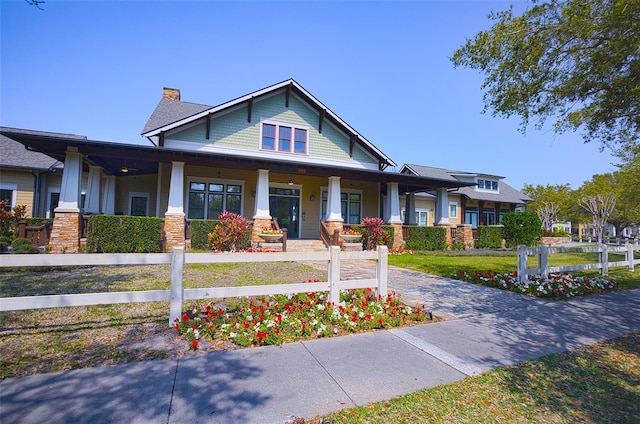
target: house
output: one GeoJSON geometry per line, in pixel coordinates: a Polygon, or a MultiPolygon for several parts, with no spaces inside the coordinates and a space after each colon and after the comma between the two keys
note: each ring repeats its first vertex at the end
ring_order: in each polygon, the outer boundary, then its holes
{"type": "Polygon", "coordinates": [[[185,227],[190,219],[214,219],[224,210],[236,212],[254,221],[252,241],[260,242],[259,229],[277,219],[281,226],[287,228],[289,238],[317,239],[351,224],[358,224],[366,216],[381,216],[396,229],[394,245],[402,245],[402,222],[400,214],[400,193],[436,192],[436,203],[440,204],[449,191],[476,184],[476,182],[387,171],[396,164],[378,148],[294,80],[290,79],[215,106],[182,102],[180,90],[165,88],[161,99],[142,130],[142,135],[150,141],[149,145],[97,141],[79,137],[10,128],[0,128],[0,134],[64,163],[59,199],[52,230],[51,251],[77,252],[83,213],[98,213],[156,216],[164,218],[164,237],[167,248],[186,245],[185,227]]]}
{"type": "Polygon", "coordinates": [[[520,192],[507,184],[503,181],[504,177],[482,173],[476,173],[437,168],[413,164],[404,164],[399,173],[451,181],[464,182],[471,184],[466,186],[446,189],[442,188],[437,192],[427,192],[408,195],[404,197],[405,205],[402,212],[403,223],[410,225],[470,225],[472,229],[476,229],[480,225],[496,225],[500,224],[505,213],[517,210],[523,210],[526,203],[532,201],[530,197],[520,192]],[[412,210],[413,213],[406,214],[406,210],[412,210]],[[437,198],[443,200],[438,203],[437,198]]]}
{"type": "Polygon", "coordinates": [[[0,200],[6,200],[5,208],[8,212],[17,205],[25,205],[27,216],[53,217],[53,209],[57,206],[63,163],[42,153],[28,150],[21,144],[5,136],[0,135],[0,184],[0,200]]]}

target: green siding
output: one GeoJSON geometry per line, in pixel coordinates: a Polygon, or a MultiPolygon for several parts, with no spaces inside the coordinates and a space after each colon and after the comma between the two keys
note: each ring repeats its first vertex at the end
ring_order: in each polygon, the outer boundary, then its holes
{"type": "Polygon", "coordinates": [[[262,120],[268,120],[305,126],[309,128],[309,157],[317,158],[352,161],[371,164],[378,163],[359,148],[354,149],[353,158],[349,158],[349,139],[325,121],[322,134],[317,131],[318,121],[318,114],[294,96],[290,97],[289,108],[285,107],[285,97],[284,92],[254,103],[252,110],[252,122],[247,122],[248,109],[246,105],[234,111],[212,119],[211,123],[210,140],[205,139],[206,130],[204,121],[191,127],[170,135],[168,138],[202,144],[210,144],[221,147],[230,147],[255,151],[259,150],[260,136],[260,124],[262,120]]]}

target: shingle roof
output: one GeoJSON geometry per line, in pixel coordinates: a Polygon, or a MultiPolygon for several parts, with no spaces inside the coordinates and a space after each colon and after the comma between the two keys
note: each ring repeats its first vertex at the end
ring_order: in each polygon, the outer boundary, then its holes
{"type": "Polygon", "coordinates": [[[465,171],[447,170],[449,169],[430,167],[413,164],[404,164],[401,170],[406,170],[417,175],[434,178],[457,181],[466,177],[471,178],[476,176],[493,178],[498,180],[499,189],[499,193],[480,191],[476,191],[474,186],[470,187],[461,187],[455,192],[474,200],[479,200],[520,204],[532,201],[530,197],[520,192],[502,181],[504,177],[483,173],[473,173],[465,171]]]}
{"type": "Polygon", "coordinates": [[[142,134],[149,132],[197,114],[212,108],[212,106],[166,99],[167,98],[162,98],[153,112],[142,131],[142,134]]]}
{"type": "Polygon", "coordinates": [[[7,168],[21,168],[35,170],[47,170],[58,162],[58,161],[42,153],[27,150],[24,145],[0,134],[0,167],[7,168]]]}

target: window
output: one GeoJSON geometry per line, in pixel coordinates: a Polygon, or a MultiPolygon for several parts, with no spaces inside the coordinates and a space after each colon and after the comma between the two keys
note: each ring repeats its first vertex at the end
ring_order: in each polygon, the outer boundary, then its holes
{"type": "MultiPolygon", "coordinates": [[[[362,219],[362,194],[359,192],[353,192],[350,191],[346,192],[341,192],[341,213],[344,223],[351,224],[360,224],[362,219]]],[[[322,191],[321,214],[323,218],[327,215],[328,191],[322,191]]]]}
{"type": "Polygon", "coordinates": [[[458,205],[457,202],[450,202],[449,205],[449,217],[453,218],[457,218],[458,215],[457,210],[458,205]]]}
{"type": "Polygon", "coordinates": [[[148,216],[148,205],[149,193],[137,193],[133,192],[129,194],[129,216],[148,216]]]}
{"type": "Polygon", "coordinates": [[[308,137],[308,133],[307,129],[294,127],[293,125],[282,125],[270,123],[262,123],[261,149],[282,152],[302,154],[307,154],[308,137]]]}
{"type": "Polygon", "coordinates": [[[489,191],[493,191],[498,192],[499,190],[498,185],[498,181],[496,180],[481,179],[477,179],[477,190],[489,191]]]}
{"type": "Polygon", "coordinates": [[[495,210],[492,209],[488,210],[484,209],[486,210],[483,210],[483,225],[495,225],[495,210]]]}
{"type": "Polygon", "coordinates": [[[465,222],[466,224],[470,224],[473,228],[477,228],[478,226],[478,208],[476,207],[467,207],[465,210],[465,222]]]}
{"type": "Polygon", "coordinates": [[[0,200],[2,200],[7,201],[3,209],[7,212],[11,212],[12,208],[16,205],[14,205],[15,201],[14,196],[15,191],[13,188],[9,188],[9,186],[4,186],[0,188],[0,200]]]}
{"type": "Polygon", "coordinates": [[[216,219],[224,210],[238,214],[242,214],[242,193],[243,189],[242,184],[235,182],[224,182],[190,181],[188,193],[188,211],[187,215],[189,219],[216,219]]]}
{"type": "MultiPolygon", "coordinates": [[[[417,209],[415,212],[415,219],[416,225],[421,226],[428,226],[428,210],[424,209],[417,209]]],[[[405,212],[406,214],[405,208],[402,208],[401,213],[401,218],[404,223],[405,221],[405,212]]]]}

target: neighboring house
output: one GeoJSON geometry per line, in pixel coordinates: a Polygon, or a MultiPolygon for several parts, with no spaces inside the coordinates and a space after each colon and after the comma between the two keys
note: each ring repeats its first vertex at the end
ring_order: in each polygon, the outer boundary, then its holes
{"type": "Polygon", "coordinates": [[[476,184],[454,178],[403,173],[384,172],[396,163],[297,83],[290,79],[216,106],[201,105],[182,101],[178,90],[164,88],[162,98],[141,132],[150,142],[149,146],[89,140],[71,136],[0,127],[0,133],[30,148],[65,162],[58,205],[52,230],[51,251],[77,252],[78,242],[72,237],[83,213],[99,213],[155,216],[164,217],[164,231],[167,247],[185,245],[185,219],[214,219],[224,210],[236,212],[254,221],[252,240],[261,241],[257,232],[274,218],[288,230],[289,238],[320,238],[321,220],[330,233],[349,224],[358,224],[366,216],[382,216],[388,224],[395,226],[395,246],[402,245],[402,221],[400,215],[400,193],[436,192],[439,203],[452,190],[476,184]],[[80,195],[84,187],[84,202],[80,195]]]}
{"type": "Polygon", "coordinates": [[[8,211],[19,205],[26,205],[27,216],[38,216],[47,217],[52,216],[51,212],[57,205],[63,166],[61,162],[42,153],[28,150],[21,144],[0,134],[0,200],[6,200],[5,209],[8,211]]]}
{"type": "Polygon", "coordinates": [[[406,164],[401,168],[400,173],[452,181],[469,183],[474,185],[450,189],[440,189],[439,197],[443,202],[437,202],[438,193],[419,193],[415,195],[414,216],[402,213],[405,224],[428,225],[449,225],[468,224],[474,229],[481,225],[495,225],[500,224],[505,213],[523,209],[526,203],[532,201],[530,197],[511,187],[503,181],[503,177],[481,173],[475,173],[437,168],[411,164],[406,164]]]}

